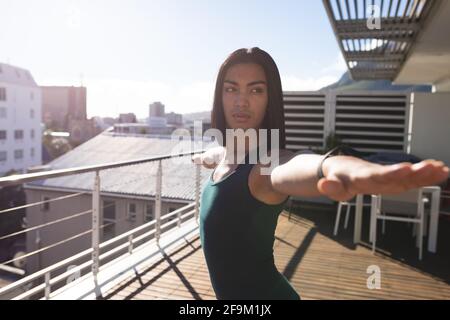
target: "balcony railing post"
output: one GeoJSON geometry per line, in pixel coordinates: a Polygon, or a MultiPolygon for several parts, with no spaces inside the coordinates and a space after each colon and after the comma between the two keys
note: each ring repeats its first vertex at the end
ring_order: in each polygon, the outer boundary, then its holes
{"type": "Polygon", "coordinates": [[[195,165],[196,169],[195,184],[195,220],[198,224],[199,211],[200,199],[200,181],[201,165],[195,165]]]}
{"type": "Polygon", "coordinates": [[[128,240],[129,243],[128,250],[129,253],[132,254],[133,248],[133,235],[131,235],[133,234],[129,235],[128,240]]]}
{"type": "Polygon", "coordinates": [[[92,245],[93,249],[92,256],[92,272],[95,280],[97,279],[97,275],[99,270],[99,259],[100,225],[100,216],[99,212],[100,206],[100,180],[99,171],[96,171],[95,173],[93,193],[92,194],[92,245]]]}
{"type": "Polygon", "coordinates": [[[326,146],[326,139],[329,135],[335,131],[336,104],[337,102],[336,93],[332,92],[333,91],[329,91],[325,94],[324,127],[324,134],[323,136],[324,138],[322,142],[322,147],[325,148],[326,146]]]}
{"type": "Polygon", "coordinates": [[[180,227],[181,225],[181,218],[182,214],[181,216],[181,211],[177,213],[177,219],[178,219],[177,223],[177,227],[180,227]]]}
{"type": "Polygon", "coordinates": [[[162,164],[160,159],[158,162],[156,185],[155,206],[156,231],[155,234],[156,241],[159,242],[159,240],[161,232],[161,203],[162,181],[162,164]]]}
{"type": "Polygon", "coordinates": [[[46,272],[48,273],[45,273],[45,299],[48,300],[50,299],[51,288],[50,283],[50,272],[46,272]]]}

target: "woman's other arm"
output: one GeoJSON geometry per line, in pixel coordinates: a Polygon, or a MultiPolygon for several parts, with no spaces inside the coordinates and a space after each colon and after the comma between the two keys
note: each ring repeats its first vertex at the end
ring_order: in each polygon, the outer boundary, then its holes
{"type": "Polygon", "coordinates": [[[218,146],[210,149],[202,153],[196,154],[192,156],[192,162],[203,165],[206,168],[210,169],[214,169],[220,162],[223,158],[225,150],[226,149],[222,146],[218,146]]]}

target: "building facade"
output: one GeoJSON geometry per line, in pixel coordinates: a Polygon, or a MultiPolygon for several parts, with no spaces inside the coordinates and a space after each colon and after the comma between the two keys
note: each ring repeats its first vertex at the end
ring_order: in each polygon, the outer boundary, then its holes
{"type": "Polygon", "coordinates": [[[137,121],[136,115],[133,113],[121,113],[119,116],[118,122],[121,123],[136,123],[137,121]]]}
{"type": "Polygon", "coordinates": [[[41,86],[42,94],[42,120],[48,128],[51,128],[58,131],[68,131],[70,120],[87,120],[86,109],[86,87],[50,86],[41,86]]]}
{"type": "Polygon", "coordinates": [[[41,110],[41,90],[34,80],[30,72],[24,69],[6,64],[0,64],[0,176],[1,176],[13,170],[24,173],[28,167],[36,166],[41,164],[42,145],[41,110]]]}
{"type": "Polygon", "coordinates": [[[41,86],[42,92],[42,120],[45,124],[46,128],[56,131],[64,131],[70,134],[69,139],[72,145],[76,146],[90,139],[101,132],[101,128],[97,126],[96,122],[92,119],[87,119],[87,98],[87,91],[85,87],[61,86],[41,86]]]}

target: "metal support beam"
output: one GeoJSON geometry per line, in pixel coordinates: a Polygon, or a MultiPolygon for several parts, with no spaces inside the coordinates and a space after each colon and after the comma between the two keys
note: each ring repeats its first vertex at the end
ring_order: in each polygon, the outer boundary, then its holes
{"type": "MultiPolygon", "coordinates": [[[[388,11],[385,15],[381,7],[380,17],[381,29],[368,29],[366,14],[366,1],[354,1],[353,7],[349,7],[349,0],[322,0],[345,61],[353,79],[357,80],[364,79],[385,79],[394,80],[400,71],[418,35],[421,31],[425,20],[429,17],[432,10],[436,12],[438,6],[443,0],[422,0],[418,1],[404,0],[387,0],[388,11]],[[381,74],[377,68],[378,62],[391,62],[396,59],[396,65],[392,73],[381,74]],[[350,68],[354,61],[364,61],[365,71],[356,72],[350,68]],[[363,5],[364,19],[360,18],[358,14],[358,5],[363,5]],[[382,41],[374,48],[370,48],[373,40],[382,41]],[[392,60],[393,55],[399,56],[392,60]],[[332,1],[336,6],[332,7],[332,1]],[[372,61],[374,68],[371,69],[372,61]],[[346,14],[344,19],[342,13],[346,14]],[[367,48],[371,50],[362,50],[367,48]]],[[[384,6],[383,0],[380,6],[384,6]]]]}
{"type": "Polygon", "coordinates": [[[99,171],[96,171],[95,174],[93,191],[92,196],[92,246],[93,250],[92,255],[92,272],[95,280],[98,274],[99,268],[99,254],[100,232],[100,180],[99,171]]]}
{"type": "Polygon", "coordinates": [[[200,181],[201,175],[201,165],[195,165],[196,170],[195,179],[195,219],[197,222],[198,223],[199,214],[200,200],[200,189],[201,185],[200,181]]]}
{"type": "Polygon", "coordinates": [[[161,204],[162,182],[162,166],[161,159],[158,163],[157,171],[156,184],[155,206],[156,231],[155,234],[156,241],[159,243],[159,241],[161,233],[161,204]]]}
{"type": "Polygon", "coordinates": [[[48,300],[50,299],[51,288],[50,283],[50,272],[46,272],[48,273],[45,273],[45,299],[48,300]]]}

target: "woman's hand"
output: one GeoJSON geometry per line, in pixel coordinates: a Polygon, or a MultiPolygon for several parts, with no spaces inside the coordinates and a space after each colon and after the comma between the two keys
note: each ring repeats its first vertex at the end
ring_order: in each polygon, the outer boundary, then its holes
{"type": "Polygon", "coordinates": [[[196,164],[202,165],[207,168],[210,169],[214,169],[222,159],[225,151],[225,148],[221,146],[217,146],[219,147],[214,147],[202,153],[194,154],[191,159],[192,162],[196,164]]]}
{"type": "Polygon", "coordinates": [[[323,164],[323,170],[325,177],[319,180],[317,184],[317,188],[319,192],[328,197],[337,201],[345,201],[351,199],[357,194],[389,194],[400,193],[410,189],[426,186],[439,184],[448,178],[449,170],[442,161],[438,161],[430,159],[415,164],[407,163],[402,163],[391,165],[381,165],[364,161],[353,157],[341,156],[327,158],[323,164]]]}
{"type": "Polygon", "coordinates": [[[195,154],[191,157],[191,161],[196,164],[201,165],[202,163],[202,154],[195,154]]]}

